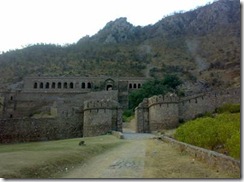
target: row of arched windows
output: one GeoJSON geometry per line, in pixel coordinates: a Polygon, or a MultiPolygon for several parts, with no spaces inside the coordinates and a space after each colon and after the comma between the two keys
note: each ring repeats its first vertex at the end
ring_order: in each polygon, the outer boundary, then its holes
{"type": "MultiPolygon", "coordinates": [[[[76,88],[87,89],[91,89],[92,87],[92,83],[90,82],[75,83],[73,82],[34,82],[33,88],[36,89],[72,89],[76,88]]],[[[130,88],[128,89],[137,89],[141,88],[142,84],[140,83],[129,83],[128,87],[130,88]]]]}
{"type": "Polygon", "coordinates": [[[78,83],[74,84],[73,82],[62,82],[64,83],[60,82],[56,83],[57,82],[41,82],[39,83],[35,82],[33,86],[34,89],[57,89],[55,88],[60,89],[70,89],[79,88],[86,89],[90,89],[92,88],[92,84],[89,82],[85,83],[87,82],[78,83]]]}
{"type": "Polygon", "coordinates": [[[135,84],[137,83],[131,84],[133,83],[129,83],[129,89],[134,89],[141,88],[141,84],[139,83],[135,84]]]}

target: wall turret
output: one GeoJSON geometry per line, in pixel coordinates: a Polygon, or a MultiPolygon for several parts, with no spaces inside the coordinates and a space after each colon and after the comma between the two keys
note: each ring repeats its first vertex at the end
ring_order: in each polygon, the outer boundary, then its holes
{"type": "Polygon", "coordinates": [[[108,99],[104,99],[102,100],[93,100],[85,101],[83,111],[84,109],[84,116],[83,133],[85,137],[92,136],[96,136],[104,134],[113,130],[118,131],[122,131],[122,110],[118,102],[108,99]]]}

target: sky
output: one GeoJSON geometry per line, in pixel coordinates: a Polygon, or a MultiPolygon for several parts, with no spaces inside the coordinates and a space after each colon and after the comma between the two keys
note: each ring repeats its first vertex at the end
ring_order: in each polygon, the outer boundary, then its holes
{"type": "Polygon", "coordinates": [[[75,43],[81,38],[87,35],[91,36],[95,34],[109,22],[121,17],[127,17],[127,21],[136,26],[144,26],[155,23],[162,19],[163,17],[171,14],[174,12],[187,11],[214,1],[215,0],[0,0],[0,53],[10,50],[19,49],[33,44],[42,43],[49,43],[62,45],[75,43]]]}

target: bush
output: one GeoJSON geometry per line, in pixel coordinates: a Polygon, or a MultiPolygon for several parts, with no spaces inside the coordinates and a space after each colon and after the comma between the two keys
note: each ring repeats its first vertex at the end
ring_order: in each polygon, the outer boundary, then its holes
{"type": "Polygon", "coordinates": [[[233,113],[239,113],[240,111],[240,104],[224,104],[223,106],[217,109],[217,113],[222,113],[226,112],[233,113]]]}
{"type": "Polygon", "coordinates": [[[123,116],[129,117],[133,115],[134,114],[133,110],[129,109],[128,109],[123,112],[123,116]]]}
{"type": "Polygon", "coordinates": [[[234,156],[232,157],[239,159],[240,157],[240,132],[236,132],[231,136],[232,137],[228,139],[226,144],[226,148],[228,149],[230,156],[234,156]]]}
{"type": "Polygon", "coordinates": [[[178,127],[174,136],[177,140],[194,145],[208,149],[213,150],[219,150],[221,147],[221,151],[226,151],[231,156],[235,158],[240,158],[240,135],[237,134],[240,133],[240,113],[236,113],[232,114],[228,113],[218,114],[215,118],[209,117],[197,118],[197,119],[190,121],[178,127]]]}

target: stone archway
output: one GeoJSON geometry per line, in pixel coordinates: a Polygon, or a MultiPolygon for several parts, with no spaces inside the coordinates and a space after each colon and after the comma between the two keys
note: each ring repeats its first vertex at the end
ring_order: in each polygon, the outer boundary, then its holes
{"type": "Polygon", "coordinates": [[[113,81],[110,77],[109,79],[105,80],[105,90],[110,91],[108,90],[113,90],[114,88],[114,79],[113,81]]]}

